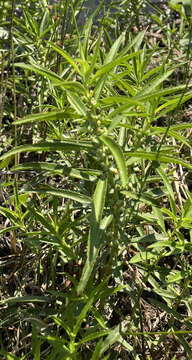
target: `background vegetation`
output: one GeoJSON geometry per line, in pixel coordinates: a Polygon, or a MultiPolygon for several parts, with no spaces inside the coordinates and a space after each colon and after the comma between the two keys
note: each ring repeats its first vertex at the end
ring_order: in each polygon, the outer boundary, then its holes
{"type": "Polygon", "coordinates": [[[191,29],[191,2],[153,3],[149,1],[129,0],[108,2],[102,1],[94,12],[83,0],[33,1],[23,0],[18,2],[13,0],[0,2],[0,55],[1,63],[0,132],[1,136],[0,151],[0,272],[1,292],[0,349],[1,359],[44,359],[48,360],[75,359],[156,359],[191,359],[192,309],[191,293],[192,265],[192,250],[191,113],[191,29]]]}

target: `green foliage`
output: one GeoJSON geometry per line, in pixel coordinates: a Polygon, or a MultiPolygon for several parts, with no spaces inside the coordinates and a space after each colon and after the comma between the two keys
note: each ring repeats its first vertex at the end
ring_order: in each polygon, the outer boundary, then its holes
{"type": "Polygon", "coordinates": [[[154,359],[160,351],[165,359],[174,358],[173,348],[183,352],[185,358],[191,358],[192,352],[190,345],[192,308],[191,303],[192,198],[191,189],[191,124],[190,120],[191,94],[191,17],[188,2],[171,2],[169,7],[180,14],[179,23],[167,21],[166,10],[148,1],[124,1],[111,3],[107,8],[103,0],[93,14],[88,16],[84,1],[58,1],[51,5],[45,0],[12,2],[12,6],[5,1],[1,15],[2,25],[0,29],[1,51],[1,88],[0,111],[1,135],[5,140],[0,148],[0,166],[2,177],[0,184],[0,218],[2,224],[0,228],[1,312],[1,356],[5,359],[45,359],[50,360],[71,359],[154,359]],[[149,6],[153,8],[153,13],[149,13],[149,6]]]}

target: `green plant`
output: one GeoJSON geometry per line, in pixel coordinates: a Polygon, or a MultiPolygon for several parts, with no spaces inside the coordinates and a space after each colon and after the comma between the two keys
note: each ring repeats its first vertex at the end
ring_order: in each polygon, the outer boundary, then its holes
{"type": "MultiPolygon", "coordinates": [[[[190,296],[191,267],[190,263],[191,241],[191,193],[186,180],[184,188],[178,177],[185,174],[186,179],[192,168],[190,161],[191,141],[190,137],[191,123],[180,118],[191,100],[190,66],[186,65],[188,57],[175,58],[171,45],[173,41],[176,47],[175,29],[158,23],[163,32],[164,48],[150,42],[145,31],[118,34],[118,28],[107,27],[103,19],[99,33],[94,31],[93,21],[103,4],[89,18],[80,32],[75,15],[79,15],[83,1],[54,5],[53,11],[61,10],[64,21],[58,18],[54,22],[46,1],[35,3],[31,10],[23,2],[20,7],[25,15],[24,25],[16,22],[15,38],[24,48],[23,54],[19,54],[19,48],[14,47],[14,60],[15,78],[11,76],[9,87],[15,82],[17,96],[22,93],[23,83],[27,84],[26,98],[28,115],[20,114],[13,124],[19,132],[18,143],[0,156],[0,169],[9,169],[7,180],[1,185],[4,192],[0,214],[5,225],[0,231],[2,238],[10,233],[13,255],[3,258],[2,267],[10,266],[9,274],[14,280],[8,293],[6,280],[2,277],[3,290],[1,304],[3,312],[2,326],[1,355],[8,359],[15,358],[75,359],[80,358],[101,359],[127,356],[131,359],[147,359],[156,357],[159,349],[164,349],[169,334],[173,334],[187,356],[192,356],[189,343],[191,310],[190,296]],[[7,345],[3,342],[4,328],[7,324],[18,327],[20,335],[7,345]],[[147,318],[147,304],[154,313],[164,316],[165,325],[147,318]],[[66,39],[66,18],[71,15],[70,37],[66,39]],[[57,28],[61,31],[62,40],[58,45],[57,28]],[[187,81],[181,82],[179,73],[189,77],[187,81]],[[24,134],[27,127],[30,135],[27,139],[24,134]],[[179,312],[184,306],[185,316],[179,312]],[[31,90],[36,101],[32,103],[31,90]],[[12,161],[16,155],[19,162],[12,161]]],[[[140,22],[140,5],[138,1],[136,19],[140,22]]]]}

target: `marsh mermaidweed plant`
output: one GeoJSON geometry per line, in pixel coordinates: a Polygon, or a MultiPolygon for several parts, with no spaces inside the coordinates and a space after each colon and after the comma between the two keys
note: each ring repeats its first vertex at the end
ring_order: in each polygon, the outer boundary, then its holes
{"type": "MultiPolygon", "coordinates": [[[[191,49],[190,45],[191,25],[190,15],[182,4],[171,3],[169,12],[172,17],[179,13],[179,21],[167,22],[164,10],[152,4],[154,12],[147,15],[144,2],[114,4],[116,24],[111,17],[107,23],[103,15],[95,26],[95,19],[106,9],[104,0],[81,28],[78,22],[85,5],[83,1],[59,1],[51,4],[45,1],[15,3],[14,26],[12,34],[14,57],[1,51],[1,74],[3,94],[1,135],[5,142],[1,145],[0,166],[2,177],[0,214],[2,225],[0,229],[1,309],[1,356],[5,359],[48,359],[176,359],[180,353],[188,359],[192,356],[191,341],[191,266],[192,202],[190,173],[192,169],[191,160],[191,49]],[[124,8],[132,13],[135,5],[137,10],[133,23],[134,29],[119,21],[124,8]],[[14,110],[7,100],[9,96],[16,101],[16,121],[13,116],[14,110]],[[16,12],[23,16],[19,22],[16,16],[16,12]],[[141,29],[146,19],[148,27],[141,29]],[[14,124],[18,133],[11,131],[14,124]]],[[[2,47],[5,40],[1,37],[2,47]]]]}

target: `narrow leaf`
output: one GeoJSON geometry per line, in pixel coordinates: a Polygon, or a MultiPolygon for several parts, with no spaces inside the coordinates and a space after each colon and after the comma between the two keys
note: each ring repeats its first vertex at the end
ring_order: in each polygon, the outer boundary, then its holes
{"type": "Polygon", "coordinates": [[[52,300],[50,296],[23,296],[21,297],[8,297],[10,298],[0,300],[0,304],[5,304],[24,303],[34,303],[38,302],[43,303],[50,303],[52,300]]]}
{"type": "Polygon", "coordinates": [[[141,52],[139,51],[137,52],[135,52],[129,55],[124,56],[116,59],[110,62],[105,63],[93,76],[90,81],[89,84],[90,85],[99,77],[103,76],[101,75],[106,75],[113,69],[117,66],[123,64],[121,65],[126,64],[126,62],[136,56],[141,52]]]}
{"type": "Polygon", "coordinates": [[[55,188],[44,185],[40,187],[32,189],[27,189],[27,192],[32,193],[39,193],[57,196],[60,197],[67,198],[76,201],[85,205],[87,205],[91,203],[91,198],[90,198],[87,196],[76,192],[64,190],[59,190],[55,188]]]}
{"type": "Polygon", "coordinates": [[[56,81],[57,83],[61,81],[63,81],[61,77],[54,72],[43,67],[39,65],[35,64],[16,63],[15,63],[15,67],[19,67],[24,69],[27,70],[32,71],[41,75],[50,80],[54,82],[56,81]]]}
{"type": "Polygon", "coordinates": [[[177,212],[175,200],[174,202],[174,195],[173,190],[168,178],[167,177],[162,167],[163,166],[158,166],[156,169],[157,172],[161,177],[162,178],[165,185],[168,191],[168,196],[171,208],[174,215],[176,217],[177,212]]]}
{"type": "Polygon", "coordinates": [[[51,46],[52,48],[53,49],[63,57],[70,64],[79,75],[81,75],[81,72],[74,60],[69,54],[58,46],[52,43],[47,41],[47,44],[51,46]]]}
{"type": "Polygon", "coordinates": [[[106,351],[114,344],[117,342],[122,342],[122,335],[126,330],[128,326],[127,321],[124,320],[115,327],[106,338],[103,342],[103,343],[100,350],[100,356],[106,351]]]}
{"type": "Polygon", "coordinates": [[[165,154],[161,152],[158,154],[155,152],[139,152],[141,151],[135,152],[128,151],[123,153],[125,154],[123,155],[130,157],[132,157],[154,161],[166,163],[172,163],[179,164],[191,170],[192,170],[192,165],[182,160],[183,159],[173,157],[165,154]]]}
{"type": "Polygon", "coordinates": [[[121,149],[118,144],[115,143],[114,140],[109,137],[105,135],[101,135],[103,136],[100,136],[100,140],[108,147],[112,154],[116,162],[118,170],[119,170],[121,181],[123,186],[126,186],[128,182],[128,173],[126,164],[123,153],[121,149]]]}
{"type": "Polygon", "coordinates": [[[100,222],[102,215],[105,201],[107,185],[107,179],[102,179],[104,180],[99,179],[93,197],[93,206],[92,213],[90,217],[90,221],[91,225],[89,233],[88,242],[87,257],[86,262],[84,266],[82,274],[77,290],[78,294],[82,293],[85,288],[90,277],[96,261],[97,257],[102,241],[104,233],[104,229],[100,229],[100,222]]]}
{"type": "Polygon", "coordinates": [[[26,117],[19,119],[14,122],[15,125],[24,124],[33,122],[46,121],[50,121],[63,120],[66,114],[64,111],[56,112],[55,110],[54,112],[42,113],[30,115],[26,117]]]}
{"type": "Polygon", "coordinates": [[[39,171],[46,171],[50,172],[51,175],[55,174],[63,176],[69,176],[69,177],[81,179],[87,181],[95,181],[97,177],[102,175],[102,172],[98,170],[93,169],[77,168],[77,169],[69,167],[62,165],[58,165],[54,163],[42,162],[34,163],[36,162],[25,162],[25,163],[14,166],[11,169],[11,171],[15,172],[26,171],[39,171]]]}
{"type": "Polygon", "coordinates": [[[93,198],[94,209],[96,222],[100,222],[101,220],[102,215],[104,207],[105,200],[107,187],[107,183],[106,179],[99,179],[97,184],[95,192],[93,198]]]}
{"type": "Polygon", "coordinates": [[[138,98],[147,94],[151,94],[156,88],[172,74],[174,70],[170,70],[168,71],[162,75],[157,77],[156,79],[150,82],[139,92],[135,98],[138,97],[138,98]]]}
{"type": "Polygon", "coordinates": [[[89,297],[86,301],[86,302],[77,319],[76,323],[74,327],[73,332],[75,336],[77,335],[83,321],[87,313],[91,308],[94,300],[96,300],[97,296],[100,292],[103,287],[107,285],[106,284],[109,279],[109,277],[107,277],[95,288],[93,290],[89,296],[89,297]]]}
{"type": "Polygon", "coordinates": [[[85,105],[83,103],[80,98],[73,93],[69,91],[67,91],[67,96],[70,103],[75,110],[79,115],[86,116],[87,114],[85,105]]]}
{"type": "Polygon", "coordinates": [[[70,151],[75,150],[73,151],[88,150],[94,147],[91,143],[86,143],[80,142],[78,143],[70,141],[46,141],[44,142],[42,141],[35,144],[30,144],[18,146],[9,151],[1,156],[0,160],[3,160],[22,152],[44,151],[70,151]]]}
{"type": "Polygon", "coordinates": [[[21,225],[19,221],[19,217],[16,212],[6,208],[0,206],[0,214],[4,216],[12,222],[15,226],[19,226],[20,227],[21,225]]]}
{"type": "Polygon", "coordinates": [[[116,39],[114,43],[106,57],[104,63],[107,64],[111,62],[113,60],[117,53],[122,42],[125,37],[125,34],[123,33],[119,36],[120,37],[116,39]]]}

